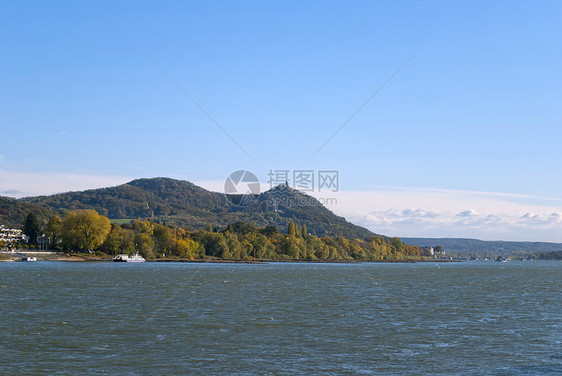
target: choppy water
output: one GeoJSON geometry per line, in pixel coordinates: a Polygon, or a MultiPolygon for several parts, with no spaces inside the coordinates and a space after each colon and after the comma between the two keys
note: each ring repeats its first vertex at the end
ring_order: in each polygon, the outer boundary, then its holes
{"type": "Polygon", "coordinates": [[[24,263],[0,263],[0,374],[54,374],[203,375],[384,374],[562,375],[562,262],[534,262],[479,262],[436,264],[270,264],[266,265],[155,263],[136,264],[48,262],[24,263]]]}

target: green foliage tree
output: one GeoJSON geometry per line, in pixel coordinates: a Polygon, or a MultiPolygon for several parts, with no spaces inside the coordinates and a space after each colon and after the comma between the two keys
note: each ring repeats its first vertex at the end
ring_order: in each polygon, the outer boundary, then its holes
{"type": "Polygon", "coordinates": [[[294,221],[291,220],[289,223],[288,228],[288,235],[291,237],[295,237],[297,233],[297,227],[294,221]]]}
{"type": "Polygon", "coordinates": [[[37,245],[37,238],[40,234],[39,224],[36,217],[34,213],[29,213],[26,218],[24,222],[23,230],[24,234],[28,237],[28,244],[33,245],[37,245]]]}
{"type": "Polygon", "coordinates": [[[396,254],[401,253],[403,244],[400,238],[399,237],[395,237],[390,240],[390,243],[395,253],[396,254]]]}
{"type": "Polygon", "coordinates": [[[45,234],[49,237],[49,242],[52,246],[57,247],[58,242],[61,237],[62,229],[62,220],[57,216],[52,216],[47,223],[45,227],[45,234]]]}
{"type": "Polygon", "coordinates": [[[170,253],[174,245],[174,241],[173,236],[171,230],[167,227],[163,225],[159,224],[154,224],[152,237],[153,237],[155,245],[154,251],[161,254],[170,253]]]}
{"type": "Polygon", "coordinates": [[[144,232],[138,232],[134,237],[134,242],[135,250],[142,256],[147,259],[152,259],[156,256],[153,251],[154,249],[154,242],[152,238],[148,233],[144,232]]]}
{"type": "Polygon", "coordinates": [[[138,220],[138,219],[134,221],[133,225],[133,229],[138,233],[144,233],[149,235],[152,236],[155,224],[152,221],[148,220],[138,220]]]}
{"type": "Polygon", "coordinates": [[[195,240],[203,245],[207,256],[218,257],[229,257],[229,251],[224,234],[220,232],[214,232],[212,233],[205,232],[197,234],[195,240]]]}
{"type": "Polygon", "coordinates": [[[134,233],[131,229],[127,229],[120,226],[112,225],[111,230],[109,234],[101,247],[104,252],[114,255],[119,253],[132,254],[135,248],[134,243],[134,233]]]}
{"type": "Polygon", "coordinates": [[[275,226],[269,225],[268,225],[260,232],[265,235],[269,237],[273,236],[277,234],[278,234],[278,230],[275,226]]]}

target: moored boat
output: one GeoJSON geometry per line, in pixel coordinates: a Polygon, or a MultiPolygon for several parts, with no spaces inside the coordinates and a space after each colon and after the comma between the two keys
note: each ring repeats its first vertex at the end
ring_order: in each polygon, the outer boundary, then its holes
{"type": "Polygon", "coordinates": [[[25,256],[21,258],[21,261],[31,262],[32,261],[37,261],[37,258],[35,257],[25,256]]]}
{"type": "Polygon", "coordinates": [[[130,256],[126,254],[119,254],[115,257],[113,259],[114,262],[144,262],[145,260],[142,256],[137,253],[134,254],[130,256]]]}

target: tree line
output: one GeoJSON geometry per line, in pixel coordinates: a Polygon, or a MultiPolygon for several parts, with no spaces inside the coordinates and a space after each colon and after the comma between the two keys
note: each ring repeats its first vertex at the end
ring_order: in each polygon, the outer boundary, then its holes
{"type": "Polygon", "coordinates": [[[249,260],[254,258],[265,260],[385,260],[402,259],[421,256],[419,247],[406,245],[398,237],[390,238],[375,235],[365,239],[351,239],[340,236],[330,237],[318,237],[309,233],[306,226],[290,221],[287,232],[281,232],[274,226],[259,227],[249,223],[239,221],[222,228],[213,228],[210,224],[203,230],[190,231],[184,228],[166,225],[150,220],[134,220],[132,224],[112,224],[109,219],[93,210],[74,210],[62,217],[52,216],[41,231],[48,237],[51,248],[72,252],[102,252],[109,255],[137,252],[147,259],[174,257],[193,260],[198,259],[213,258],[227,260],[249,260]]]}

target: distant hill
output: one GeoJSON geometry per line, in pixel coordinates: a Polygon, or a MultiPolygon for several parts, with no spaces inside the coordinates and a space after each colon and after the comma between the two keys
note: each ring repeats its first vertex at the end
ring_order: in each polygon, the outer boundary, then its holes
{"type": "Polygon", "coordinates": [[[45,207],[7,197],[0,196],[0,224],[5,225],[9,228],[21,228],[26,217],[30,213],[34,213],[36,216],[39,222],[44,223],[52,216],[56,213],[52,210],[45,207]]]}
{"type": "Polygon", "coordinates": [[[540,252],[554,252],[562,250],[562,243],[536,242],[497,241],[486,241],[474,239],[454,238],[406,238],[401,238],[405,244],[420,246],[420,247],[441,245],[445,251],[465,254],[466,255],[477,255],[490,254],[507,256],[513,253],[522,251],[535,253],[540,252]]]}
{"type": "MultiPolygon", "coordinates": [[[[208,222],[213,226],[222,227],[238,221],[249,222],[259,226],[273,225],[285,231],[291,219],[301,225],[305,224],[311,234],[319,236],[341,236],[364,239],[375,234],[365,228],[352,224],[323,206],[314,198],[288,187],[279,186],[255,196],[255,204],[245,207],[231,206],[225,194],[209,191],[187,181],[164,178],[152,178],[150,179],[138,179],[119,186],[45,196],[25,198],[17,200],[6,198],[0,199],[0,223],[20,227],[28,212],[35,212],[43,222],[55,213],[61,215],[70,210],[81,209],[93,209],[112,219],[152,218],[161,222],[195,229],[204,228],[208,222]]],[[[231,199],[236,200],[238,196],[233,195],[231,199]]]]}

